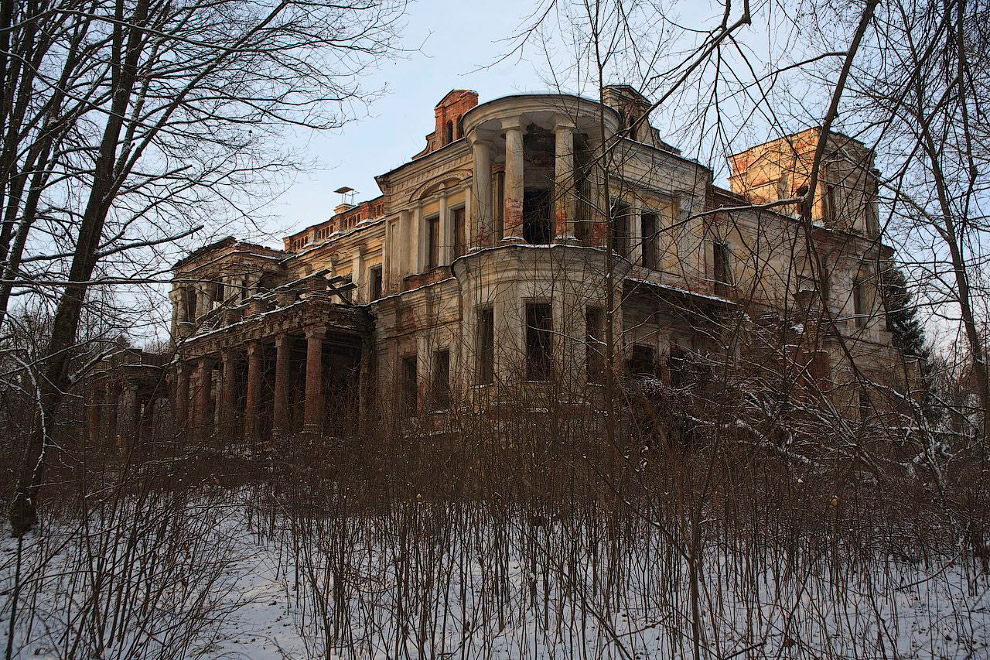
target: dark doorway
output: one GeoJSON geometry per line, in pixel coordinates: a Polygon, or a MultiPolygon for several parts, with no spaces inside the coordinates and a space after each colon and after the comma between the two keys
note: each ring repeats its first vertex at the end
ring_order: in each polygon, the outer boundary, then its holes
{"type": "Polygon", "coordinates": [[[552,233],[552,197],[549,189],[527,189],[524,193],[523,216],[523,231],[525,242],[532,244],[550,244],[552,233]]]}

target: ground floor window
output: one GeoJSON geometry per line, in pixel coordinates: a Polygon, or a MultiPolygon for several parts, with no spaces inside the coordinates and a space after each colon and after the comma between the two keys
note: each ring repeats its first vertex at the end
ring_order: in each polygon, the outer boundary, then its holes
{"type": "Polygon", "coordinates": [[[475,349],[476,353],[475,384],[486,385],[493,383],[494,371],[494,316],[492,307],[481,307],[476,310],[477,325],[476,330],[476,344],[475,349]]]}
{"type": "Polygon", "coordinates": [[[412,416],[416,414],[418,407],[418,387],[417,356],[413,354],[401,357],[400,372],[400,388],[401,404],[403,413],[407,416],[412,416]]]}
{"type": "Polygon", "coordinates": [[[450,372],[450,351],[445,349],[434,352],[433,361],[432,374],[433,378],[432,387],[432,404],[434,409],[439,410],[445,410],[449,408],[451,403],[450,372]]]}
{"type": "Polygon", "coordinates": [[[553,328],[552,309],[550,303],[533,302],[526,304],[526,376],[528,380],[537,381],[545,381],[550,379],[552,367],[552,340],[553,328]]]}
{"type": "Polygon", "coordinates": [[[605,314],[603,309],[598,307],[587,307],[586,312],[586,374],[587,382],[591,384],[600,384],[604,382],[606,363],[605,322],[605,314]]]}

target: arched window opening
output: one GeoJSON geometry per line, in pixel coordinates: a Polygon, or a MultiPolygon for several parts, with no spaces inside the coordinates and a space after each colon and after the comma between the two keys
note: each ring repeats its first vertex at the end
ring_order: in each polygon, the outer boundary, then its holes
{"type": "Polygon", "coordinates": [[[445,127],[445,135],[444,144],[450,144],[453,140],[453,123],[451,120],[447,120],[445,127]]]}
{"type": "Polygon", "coordinates": [[[457,119],[457,139],[460,139],[464,137],[463,128],[463,116],[459,116],[457,119]]]}

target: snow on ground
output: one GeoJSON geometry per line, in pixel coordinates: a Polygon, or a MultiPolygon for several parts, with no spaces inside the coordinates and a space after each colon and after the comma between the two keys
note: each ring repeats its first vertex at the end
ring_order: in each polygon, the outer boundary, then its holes
{"type": "MultiPolygon", "coordinates": [[[[168,515],[164,506],[138,526],[130,513],[104,525],[53,528],[26,538],[13,657],[176,657],[273,659],[316,657],[446,657],[514,659],[548,657],[688,657],[691,653],[691,604],[684,562],[661,544],[632,543],[617,557],[596,533],[547,522],[537,528],[518,522],[498,531],[482,523],[423,532],[412,542],[403,541],[405,519],[390,514],[327,524],[305,534],[290,525],[268,527],[259,534],[257,518],[249,523],[243,504],[186,503],[183,516],[168,515]],[[139,528],[149,539],[136,542],[130,532],[139,528]]],[[[833,579],[828,562],[790,565],[713,551],[707,559],[697,605],[704,646],[713,657],[804,657],[990,658],[990,587],[987,576],[957,556],[922,564],[896,560],[866,563],[833,579]]],[[[6,642],[18,543],[4,532],[0,545],[0,628],[6,642]]],[[[430,513],[412,512],[425,531],[430,513]]]]}

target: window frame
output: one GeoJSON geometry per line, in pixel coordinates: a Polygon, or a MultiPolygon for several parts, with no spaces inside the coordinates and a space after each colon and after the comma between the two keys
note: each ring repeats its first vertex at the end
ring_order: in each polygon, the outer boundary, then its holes
{"type": "Polygon", "coordinates": [[[604,385],[607,367],[605,333],[606,316],[604,307],[591,305],[585,307],[585,369],[586,383],[590,385],[604,385]],[[599,336],[594,335],[597,331],[599,336]]]}
{"type": "Polygon", "coordinates": [[[713,259],[712,264],[712,279],[716,295],[728,295],[733,285],[732,279],[732,253],[730,245],[726,240],[719,238],[712,239],[712,255],[713,259]]]}
{"type": "Polygon", "coordinates": [[[475,365],[474,384],[480,386],[492,385],[494,381],[494,365],[495,343],[494,320],[494,308],[488,305],[477,307],[475,311],[475,365]]]}
{"type": "Polygon", "coordinates": [[[466,209],[466,205],[459,205],[449,210],[449,219],[453,227],[453,232],[454,244],[452,247],[452,256],[455,259],[463,255],[467,252],[467,230],[466,209]]]}
{"type": "Polygon", "coordinates": [[[643,267],[652,270],[659,270],[658,238],[660,223],[660,214],[652,210],[648,211],[644,210],[641,214],[640,218],[641,252],[641,259],[643,267]],[[652,230],[647,231],[647,218],[652,218],[652,230]]]}
{"type": "Polygon", "coordinates": [[[452,397],[452,391],[450,381],[451,372],[450,367],[450,349],[445,347],[433,352],[431,368],[431,407],[436,411],[443,411],[451,409],[452,397]]]}
{"type": "Polygon", "coordinates": [[[403,417],[414,417],[418,413],[419,403],[418,370],[418,353],[413,353],[400,356],[400,398],[402,409],[403,417]]]}
{"type": "Polygon", "coordinates": [[[426,232],[427,245],[426,246],[426,270],[431,270],[440,266],[440,217],[438,213],[437,215],[426,216],[425,221],[427,223],[426,232]]]}
{"type": "Polygon", "coordinates": [[[548,382],[552,380],[554,372],[553,358],[554,340],[553,307],[550,301],[536,299],[524,301],[525,325],[525,352],[526,380],[530,382],[548,382]],[[534,322],[546,321],[545,326],[534,325],[534,322]],[[538,310],[540,318],[535,318],[538,310]]]}

